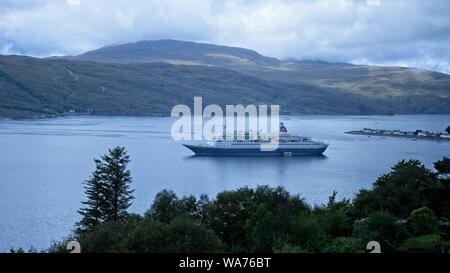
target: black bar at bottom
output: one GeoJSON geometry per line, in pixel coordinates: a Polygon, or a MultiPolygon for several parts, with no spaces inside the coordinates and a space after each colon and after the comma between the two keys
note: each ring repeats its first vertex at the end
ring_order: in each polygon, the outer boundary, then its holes
{"type": "Polygon", "coordinates": [[[41,267],[46,269],[65,270],[75,270],[79,272],[97,270],[122,270],[126,272],[251,272],[305,272],[318,269],[355,271],[356,272],[379,270],[382,272],[394,269],[404,270],[409,268],[417,270],[421,268],[429,270],[436,266],[447,266],[450,259],[449,254],[0,254],[0,262],[5,269],[8,265],[18,270],[23,266],[29,266],[35,270],[41,267]]]}

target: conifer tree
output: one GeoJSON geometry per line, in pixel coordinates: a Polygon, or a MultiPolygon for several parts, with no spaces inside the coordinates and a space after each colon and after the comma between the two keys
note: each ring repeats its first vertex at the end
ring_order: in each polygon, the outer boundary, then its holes
{"type": "Polygon", "coordinates": [[[130,189],[130,185],[132,181],[131,175],[129,170],[127,170],[127,166],[130,161],[130,159],[124,147],[117,147],[112,150],[109,150],[109,154],[102,156],[102,160],[104,163],[104,167],[102,173],[102,178],[105,182],[104,186],[105,204],[102,208],[102,214],[106,222],[112,221],[115,222],[120,221],[125,219],[127,215],[127,209],[131,206],[133,197],[132,194],[135,191],[130,189]]]}
{"type": "Polygon", "coordinates": [[[77,224],[78,228],[77,232],[90,231],[96,226],[105,222],[116,222],[125,220],[127,216],[127,210],[131,205],[133,190],[129,189],[132,181],[131,175],[129,170],[127,170],[127,166],[130,160],[124,147],[116,147],[107,154],[103,155],[100,159],[95,159],[96,169],[88,180],[85,181],[85,193],[88,200],[81,203],[86,206],[77,211],[82,215],[82,220],[77,224]]]}
{"type": "Polygon", "coordinates": [[[83,201],[82,204],[86,206],[78,211],[82,216],[82,220],[78,224],[79,231],[91,230],[97,225],[103,222],[104,218],[102,214],[102,208],[105,204],[104,195],[104,182],[102,179],[102,174],[103,164],[101,160],[95,159],[96,166],[96,170],[92,174],[90,178],[84,182],[85,186],[85,193],[87,197],[87,201],[83,201]]]}

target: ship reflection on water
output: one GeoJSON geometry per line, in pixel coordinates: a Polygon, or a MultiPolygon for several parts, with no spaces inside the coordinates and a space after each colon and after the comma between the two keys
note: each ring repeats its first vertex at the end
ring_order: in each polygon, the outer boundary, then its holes
{"type": "Polygon", "coordinates": [[[328,161],[327,155],[305,156],[292,156],[288,157],[284,156],[279,157],[239,156],[201,156],[193,155],[182,158],[185,161],[194,161],[199,164],[207,166],[208,171],[216,173],[226,184],[241,185],[244,180],[248,182],[255,177],[259,177],[255,184],[264,184],[266,179],[272,180],[276,177],[276,184],[286,186],[286,182],[294,179],[301,180],[303,175],[310,177],[315,172],[321,172],[320,161],[328,161]],[[237,179],[235,174],[246,174],[237,179]]]}

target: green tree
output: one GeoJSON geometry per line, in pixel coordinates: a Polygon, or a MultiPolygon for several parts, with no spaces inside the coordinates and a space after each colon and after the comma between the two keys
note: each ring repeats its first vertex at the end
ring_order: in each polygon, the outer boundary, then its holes
{"type": "Polygon", "coordinates": [[[172,221],[168,227],[168,234],[166,238],[169,243],[167,244],[166,248],[167,252],[176,253],[204,253],[223,252],[223,245],[220,239],[216,236],[214,232],[203,225],[193,220],[181,217],[177,217],[172,221]]]}
{"type": "Polygon", "coordinates": [[[208,200],[206,195],[201,197],[199,201],[193,196],[187,196],[180,198],[172,191],[164,190],[157,194],[151,206],[150,210],[147,211],[146,214],[154,219],[167,224],[171,222],[174,218],[179,217],[183,217],[195,220],[198,220],[202,218],[204,213],[203,208],[208,200]]]}
{"type": "Polygon", "coordinates": [[[292,244],[298,246],[302,249],[312,252],[319,252],[325,244],[327,240],[327,236],[322,229],[318,219],[314,213],[303,212],[298,215],[294,218],[290,224],[289,239],[292,244]]]}
{"type": "Polygon", "coordinates": [[[247,251],[255,252],[260,253],[264,253],[271,252],[273,249],[274,240],[278,234],[283,232],[280,230],[276,230],[275,227],[277,224],[276,215],[273,214],[273,210],[267,205],[263,204],[259,204],[254,211],[250,215],[245,228],[249,232],[248,237],[249,243],[247,251]]]}
{"type": "Polygon", "coordinates": [[[427,189],[432,185],[436,184],[437,179],[435,174],[428,169],[418,160],[403,160],[392,166],[392,171],[379,177],[375,182],[372,190],[361,190],[357,195],[354,201],[355,214],[360,217],[364,217],[373,212],[378,211],[386,211],[397,217],[403,218],[407,218],[412,210],[429,205],[430,199],[427,193],[427,189]]]}
{"type": "Polygon", "coordinates": [[[163,190],[157,194],[152,204],[150,210],[146,214],[159,222],[168,224],[173,219],[179,214],[179,200],[177,196],[173,191],[163,190]]]}
{"type": "Polygon", "coordinates": [[[229,250],[238,252],[242,252],[248,249],[248,231],[244,229],[250,214],[249,206],[254,194],[254,190],[246,187],[233,191],[224,191],[218,194],[216,198],[209,206],[209,218],[208,226],[214,230],[219,238],[225,243],[229,250]]]}
{"type": "Polygon", "coordinates": [[[345,199],[341,201],[336,200],[337,192],[333,192],[326,206],[316,206],[311,212],[305,211],[296,215],[291,222],[289,231],[287,234],[290,239],[291,244],[299,246],[303,249],[315,252],[320,252],[328,245],[332,244],[332,239],[340,237],[351,237],[353,220],[351,216],[351,205],[350,201],[345,199]]]}
{"type": "Polygon", "coordinates": [[[438,161],[434,163],[434,166],[435,168],[438,172],[444,179],[448,179],[450,174],[450,158],[444,157],[443,159],[438,161]]]}
{"type": "Polygon", "coordinates": [[[443,159],[434,163],[435,168],[438,172],[438,178],[435,183],[429,184],[425,191],[429,200],[429,204],[428,207],[432,209],[436,213],[439,218],[445,218],[450,219],[450,158],[444,157],[443,159]]]}
{"type": "Polygon", "coordinates": [[[127,210],[132,204],[133,197],[132,194],[135,191],[130,189],[130,185],[132,181],[130,172],[127,168],[130,159],[124,147],[116,147],[107,154],[102,156],[103,166],[101,174],[104,184],[105,206],[102,207],[102,211],[106,222],[110,221],[115,222],[123,220],[128,216],[127,210]]]}
{"type": "Polygon", "coordinates": [[[322,230],[328,237],[333,237],[333,238],[342,236],[343,237],[350,236],[352,232],[352,228],[353,220],[351,216],[352,212],[351,202],[345,198],[341,201],[336,201],[337,192],[335,190],[330,197],[328,202],[326,206],[323,206],[314,208],[313,212],[316,216],[322,230]]]}
{"type": "Polygon", "coordinates": [[[282,187],[258,186],[254,192],[254,196],[249,204],[249,217],[246,223],[245,228],[248,234],[250,243],[248,251],[257,252],[269,252],[273,250],[274,243],[276,238],[284,237],[289,231],[289,225],[295,216],[302,212],[308,212],[310,209],[303,199],[296,195],[292,195],[282,187]]]}
{"type": "Polygon", "coordinates": [[[197,200],[197,205],[198,217],[201,222],[205,224],[211,223],[210,222],[210,210],[211,202],[207,194],[201,194],[198,201],[197,200]]]}
{"type": "Polygon", "coordinates": [[[450,134],[450,126],[448,126],[445,131],[449,134],[450,134]]]}
{"type": "Polygon", "coordinates": [[[166,248],[168,243],[169,243],[167,239],[168,233],[167,225],[155,220],[150,217],[146,216],[143,222],[135,227],[130,233],[128,237],[127,244],[127,249],[132,252],[143,253],[154,253],[163,252],[166,248]]]}
{"type": "Polygon", "coordinates": [[[78,224],[78,231],[89,231],[99,224],[107,222],[117,222],[125,220],[128,215],[127,210],[131,205],[133,190],[129,189],[132,181],[131,175],[129,170],[127,170],[127,166],[130,160],[124,147],[116,147],[107,154],[103,155],[100,160],[95,158],[96,168],[89,180],[85,181],[85,193],[88,200],[81,203],[86,206],[82,208],[78,211],[82,215],[82,219],[78,224]]]}
{"type": "Polygon", "coordinates": [[[96,169],[90,178],[84,182],[85,186],[85,193],[87,197],[87,201],[83,201],[82,204],[86,206],[78,211],[82,216],[82,219],[77,225],[80,231],[92,230],[95,226],[105,221],[102,209],[105,205],[104,188],[105,187],[104,182],[101,177],[102,169],[104,164],[99,160],[95,160],[96,165],[96,169]]]}
{"type": "Polygon", "coordinates": [[[344,209],[340,208],[334,209],[323,209],[315,211],[316,217],[321,229],[326,236],[331,237],[350,236],[352,232],[352,226],[353,222],[351,218],[347,215],[344,209]]]}
{"type": "Polygon", "coordinates": [[[437,231],[438,227],[438,220],[434,212],[430,208],[424,207],[416,210],[412,211],[408,219],[408,221],[411,227],[412,233],[415,235],[424,235],[432,233],[437,231]]]}

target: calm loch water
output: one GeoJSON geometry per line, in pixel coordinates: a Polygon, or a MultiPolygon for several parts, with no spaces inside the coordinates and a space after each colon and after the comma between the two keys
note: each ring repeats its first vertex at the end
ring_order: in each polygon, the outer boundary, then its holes
{"type": "Polygon", "coordinates": [[[94,167],[93,158],[105,153],[107,149],[117,145],[126,146],[133,161],[130,166],[134,180],[135,198],[131,211],[141,213],[148,209],[156,193],[163,189],[170,189],[181,195],[198,195],[205,193],[212,196],[221,191],[246,186],[254,187],[260,184],[281,185],[293,193],[298,193],[311,204],[322,204],[334,190],[338,191],[338,198],[351,198],[360,188],[369,188],[377,176],[388,171],[393,164],[402,159],[419,159],[431,168],[433,162],[450,155],[450,142],[360,136],[343,134],[344,132],[368,127],[373,128],[412,130],[419,129],[441,131],[450,124],[450,115],[420,116],[303,116],[282,118],[290,132],[329,142],[330,146],[323,156],[309,157],[196,157],[179,143],[170,138],[170,128],[173,120],[169,118],[105,117],[70,117],[44,120],[18,121],[2,120],[0,126],[0,251],[6,251],[11,247],[33,247],[40,249],[48,247],[52,240],[58,240],[67,235],[79,217],[77,212],[84,197],[82,181],[88,178],[94,167]]]}

